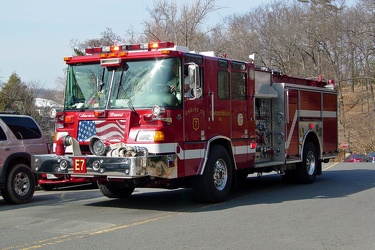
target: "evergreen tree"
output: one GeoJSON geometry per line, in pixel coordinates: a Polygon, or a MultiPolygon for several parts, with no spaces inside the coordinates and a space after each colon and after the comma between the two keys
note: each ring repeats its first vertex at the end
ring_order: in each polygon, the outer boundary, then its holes
{"type": "Polygon", "coordinates": [[[0,92],[0,111],[14,111],[20,114],[25,114],[35,116],[35,98],[31,89],[27,87],[27,85],[22,82],[19,76],[14,72],[9,78],[8,82],[4,85],[0,92]]]}

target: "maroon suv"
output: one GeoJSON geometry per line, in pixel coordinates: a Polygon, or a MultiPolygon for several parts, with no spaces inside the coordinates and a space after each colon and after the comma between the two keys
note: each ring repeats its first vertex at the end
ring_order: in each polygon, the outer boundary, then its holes
{"type": "Polygon", "coordinates": [[[2,197],[7,202],[13,204],[19,204],[29,202],[33,196],[37,181],[31,170],[30,164],[31,154],[46,154],[50,152],[49,145],[38,124],[32,117],[23,115],[9,114],[0,114],[0,189],[2,197]]]}

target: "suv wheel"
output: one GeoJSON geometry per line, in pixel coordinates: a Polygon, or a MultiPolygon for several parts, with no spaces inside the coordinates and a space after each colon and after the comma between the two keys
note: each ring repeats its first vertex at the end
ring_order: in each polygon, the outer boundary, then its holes
{"type": "Polygon", "coordinates": [[[30,169],[27,165],[21,163],[13,166],[9,173],[7,177],[6,184],[5,188],[0,191],[5,201],[9,203],[16,204],[21,204],[30,201],[33,196],[35,188],[35,180],[33,175],[30,169]]]}

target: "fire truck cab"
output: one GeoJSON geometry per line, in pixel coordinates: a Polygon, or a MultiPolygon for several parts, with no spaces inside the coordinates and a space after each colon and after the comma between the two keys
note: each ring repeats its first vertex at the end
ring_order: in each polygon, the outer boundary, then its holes
{"type": "Polygon", "coordinates": [[[290,77],[278,72],[256,66],[252,63],[219,57],[209,53],[190,52],[188,48],[174,45],[170,42],[87,48],[85,56],[75,56],[64,58],[68,66],[64,105],[64,109],[55,113],[57,127],[54,144],[54,154],[33,155],[32,168],[35,173],[67,174],[97,180],[101,192],[104,196],[121,198],[128,197],[138,187],[155,187],[170,188],[191,187],[199,200],[206,202],[220,202],[227,198],[232,186],[239,180],[243,180],[250,174],[275,171],[289,179],[294,179],[304,183],[311,183],[322,171],[321,163],[337,156],[337,93],[330,83],[324,82],[320,79],[312,80],[290,77]]]}

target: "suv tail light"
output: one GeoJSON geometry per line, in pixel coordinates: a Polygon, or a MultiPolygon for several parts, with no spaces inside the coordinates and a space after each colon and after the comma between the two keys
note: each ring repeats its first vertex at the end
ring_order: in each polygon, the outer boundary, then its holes
{"type": "Polygon", "coordinates": [[[47,143],[47,148],[48,154],[52,153],[52,145],[49,143],[47,143]]]}

